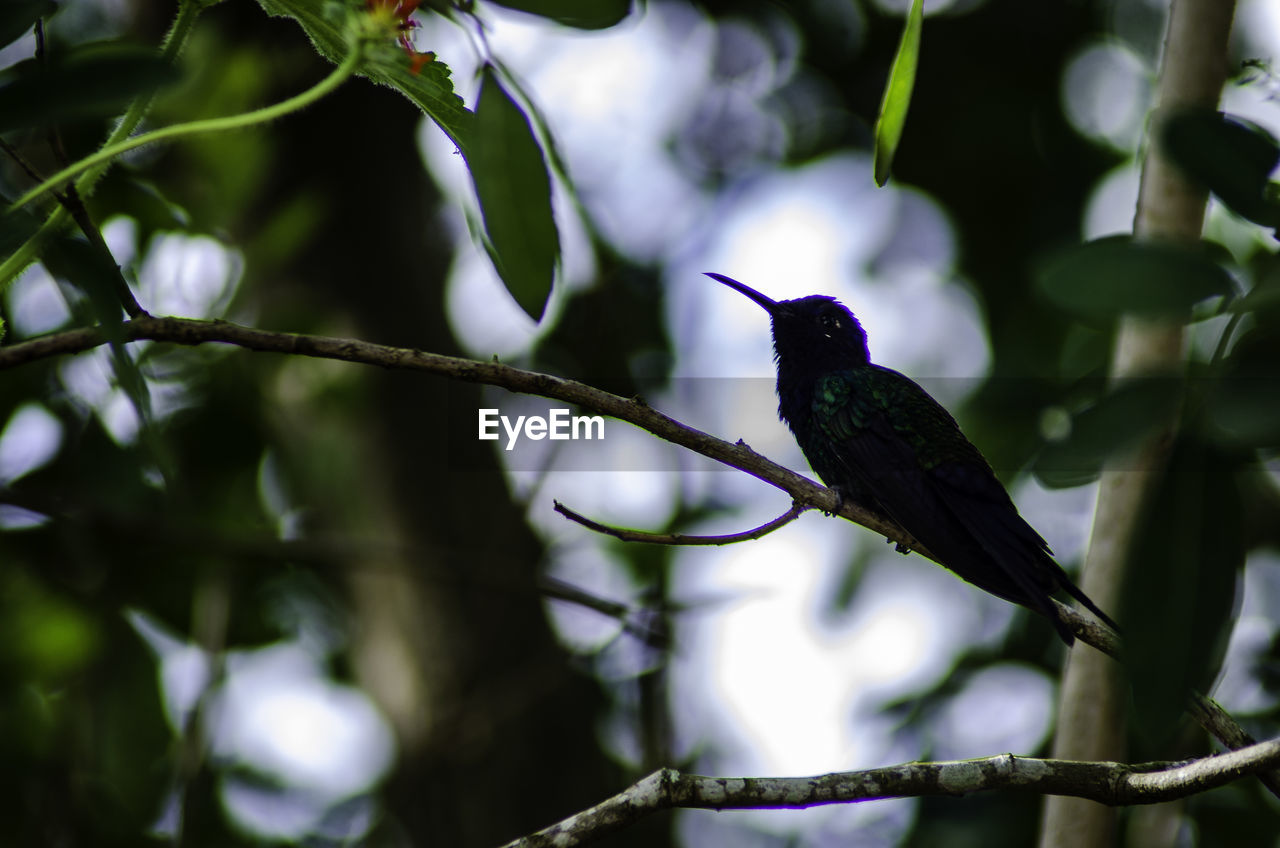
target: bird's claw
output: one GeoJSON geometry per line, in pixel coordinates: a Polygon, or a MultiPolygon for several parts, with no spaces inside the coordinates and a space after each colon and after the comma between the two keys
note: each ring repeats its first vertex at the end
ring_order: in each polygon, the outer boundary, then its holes
{"type": "Polygon", "coordinates": [[[846,504],[846,496],[840,486],[831,486],[830,490],[836,494],[836,505],[833,511],[822,510],[824,515],[830,517],[840,514],[846,504]]]}

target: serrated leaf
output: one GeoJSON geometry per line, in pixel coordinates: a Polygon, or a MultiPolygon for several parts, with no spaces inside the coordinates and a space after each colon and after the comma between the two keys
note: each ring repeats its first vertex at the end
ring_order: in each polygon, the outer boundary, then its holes
{"type": "Polygon", "coordinates": [[[558,236],[552,212],[550,178],[543,154],[526,115],[502,87],[492,68],[485,68],[476,111],[476,132],[470,150],[464,151],[480,204],[486,236],[486,247],[503,282],[521,307],[536,321],[541,319],[550,292],[559,250],[558,236]]]}
{"type": "Polygon", "coordinates": [[[874,162],[873,166],[875,183],[882,188],[886,184],[903,132],[916,77],[921,39],[923,16],[923,0],[913,0],[894,62],[885,88],[875,129],[874,162]]]}
{"type": "MultiPolygon", "coordinates": [[[[411,70],[409,58],[394,41],[389,41],[376,58],[361,68],[359,74],[379,84],[394,88],[421,108],[464,153],[473,135],[473,116],[453,90],[450,68],[442,62],[431,61],[421,65],[416,74],[411,70]]],[[[347,54],[346,15],[353,13],[351,9],[328,0],[256,0],[270,16],[291,18],[297,22],[320,54],[337,65],[347,54]]]]}
{"type": "Polygon", "coordinates": [[[1167,243],[1137,241],[1125,235],[1097,240],[1056,252],[1040,263],[1035,275],[1038,289],[1056,306],[1082,316],[1109,320],[1126,313],[1177,318],[1186,318],[1192,305],[1209,297],[1230,295],[1233,291],[1232,280],[1225,270],[1209,257],[1206,250],[1167,243]]]}
{"type": "Polygon", "coordinates": [[[1067,488],[1087,484],[1098,477],[1106,460],[1132,449],[1157,428],[1173,420],[1183,396],[1184,386],[1182,379],[1170,377],[1150,377],[1131,380],[1116,386],[1095,403],[1072,416],[1070,434],[1063,440],[1046,445],[1032,462],[1032,471],[1040,482],[1048,488],[1067,488]]]}
{"type": "Polygon", "coordinates": [[[1164,757],[1192,689],[1206,690],[1219,671],[1233,617],[1236,581],[1245,559],[1241,501],[1237,480],[1242,463],[1235,457],[1185,432],[1172,447],[1167,464],[1151,487],[1131,539],[1119,616],[1125,639],[1125,662],[1134,693],[1133,725],[1138,739],[1146,743],[1145,757],[1164,757]]]}
{"type": "Polygon", "coordinates": [[[93,45],[77,49],[59,59],[45,63],[33,59],[19,63],[6,71],[0,87],[0,132],[24,127],[43,126],[59,121],[115,114],[138,96],[145,96],[178,79],[174,68],[153,52],[115,45],[93,45]]]}
{"type": "Polygon", "coordinates": [[[57,9],[56,3],[51,0],[6,0],[0,7],[0,47],[8,45],[32,29],[37,19],[50,17],[57,9]]]}
{"type": "Polygon", "coordinates": [[[1266,130],[1237,118],[1206,110],[1195,110],[1173,115],[1164,122],[1161,138],[1165,152],[1189,178],[1204,185],[1232,210],[1243,217],[1262,225],[1272,227],[1280,226],[1280,204],[1271,194],[1269,176],[1280,161],[1280,143],[1266,130]]]}
{"type": "Polygon", "coordinates": [[[491,0],[498,5],[547,18],[570,27],[591,30],[603,29],[616,25],[631,12],[631,0],[491,0]]]}

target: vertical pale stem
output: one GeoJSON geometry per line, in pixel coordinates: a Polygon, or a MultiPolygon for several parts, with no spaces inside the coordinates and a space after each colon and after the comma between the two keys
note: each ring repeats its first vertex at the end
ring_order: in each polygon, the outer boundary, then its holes
{"type": "MultiPolygon", "coordinates": [[[[1227,51],[1235,0],[1174,0],[1169,15],[1157,100],[1145,156],[1134,230],[1137,238],[1194,241],[1200,238],[1206,201],[1205,192],[1187,183],[1158,149],[1159,124],[1165,114],[1184,106],[1215,107],[1227,74],[1227,51]]],[[[1124,760],[1128,752],[1124,732],[1124,683],[1119,665],[1097,651],[1078,649],[1070,652],[1062,685],[1053,757],[1080,760],[1124,760]]],[[[1082,589],[1104,609],[1117,610],[1130,534],[1152,475],[1163,462],[1168,433],[1162,433],[1123,460],[1123,468],[1108,467],[1101,480],[1090,547],[1082,577],[1082,589]]],[[[1128,319],[1120,326],[1111,366],[1113,381],[1179,368],[1183,354],[1183,326],[1128,319]]],[[[1056,796],[1046,799],[1040,842],[1041,848],[1106,848],[1116,841],[1115,810],[1093,802],[1056,796]]]]}

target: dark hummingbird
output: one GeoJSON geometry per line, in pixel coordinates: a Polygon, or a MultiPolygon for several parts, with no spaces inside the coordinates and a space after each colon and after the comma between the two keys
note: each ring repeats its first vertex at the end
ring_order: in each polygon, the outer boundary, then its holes
{"type": "Polygon", "coordinates": [[[1062,588],[1115,630],[1117,625],[1073,583],[1053,558],[1047,543],[1022,517],[982,454],[964,435],[948,411],[908,376],[870,362],[866,333],[852,313],[832,297],[816,295],[778,302],[728,277],[710,272],[708,276],[750,298],[770,314],[778,379],[779,415],[791,430],[815,473],[842,497],[891,519],[961,578],[997,596],[1048,616],[1067,645],[1074,643],[1073,632],[1058,617],[1049,595],[1062,588]]]}

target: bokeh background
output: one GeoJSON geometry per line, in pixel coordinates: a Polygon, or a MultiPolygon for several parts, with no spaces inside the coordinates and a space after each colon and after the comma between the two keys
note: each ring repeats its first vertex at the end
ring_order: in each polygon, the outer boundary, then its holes
{"type": "MultiPolygon", "coordinates": [[[[601,538],[553,513],[555,499],[608,524],[718,534],[759,525],[789,507],[785,494],[611,420],[600,443],[527,442],[512,452],[476,437],[477,409],[542,413],[548,402],[412,374],[231,349],[137,345],[174,475],[164,481],[104,350],[26,366],[0,379],[0,800],[13,844],[127,844],[488,845],[519,836],[596,802],[664,764],[721,775],[805,775],[924,759],[1047,752],[1064,649],[1049,625],[852,525],[812,513],[763,540],[722,548],[660,548],[601,538]]],[[[1051,249],[1130,229],[1167,4],[1151,0],[1041,4],[1000,0],[927,3],[923,52],[907,129],[889,188],[872,185],[871,132],[906,4],[850,0],[701,3],[648,2],[611,29],[586,33],[486,3],[456,23],[422,12],[412,38],[451,67],[457,92],[472,106],[482,61],[500,59],[545,119],[575,187],[554,198],[565,255],[547,316],[537,325],[509,297],[468,228],[471,180],[452,142],[394,91],[354,80],[312,108],[267,127],[140,150],[106,180],[92,202],[107,241],[151,313],[225,318],[269,329],[323,333],[518,364],[644,399],[674,417],[804,471],[808,467],[775,412],[767,316],[700,272],[721,271],[778,298],[835,294],[863,320],[874,360],[912,375],[951,408],[1069,570],[1087,546],[1095,486],[1049,489],[1027,470],[1105,371],[1114,328],[1072,320],[1035,293],[1034,266],[1051,249]]],[[[784,811],[664,813],[603,843],[618,846],[1029,845],[1040,801],[1003,794],[784,811]]],[[[327,71],[296,25],[240,0],[207,9],[182,60],[182,81],[160,97],[154,126],[252,108],[294,94],[327,71]]],[[[1219,699],[1255,727],[1276,727],[1280,555],[1263,539],[1249,557],[1219,699]]],[[[175,8],[161,0],[70,0],[48,22],[50,50],[103,38],[156,44],[175,8]]],[[[1276,841],[1276,803],[1244,783],[1197,798],[1176,813],[1181,845],[1238,844],[1241,833],[1276,841]]],[[[11,341],[71,326],[64,290],[36,265],[3,295],[11,341]]],[[[1280,131],[1280,82],[1257,69],[1240,73],[1224,93],[1224,109],[1280,131]]],[[[1243,0],[1237,16],[1233,61],[1274,56],[1280,43],[1280,3],[1243,0]]],[[[1274,248],[1265,232],[1213,205],[1207,230],[1243,267],[1274,248]]],[[[90,150],[105,125],[90,120],[63,128],[73,151],[90,150]]],[[[1192,350],[1212,352],[1224,321],[1197,324],[1192,350]]],[[[0,52],[0,66],[32,55],[30,35],[0,52]]],[[[23,179],[6,163],[6,190],[23,179]]]]}

